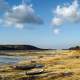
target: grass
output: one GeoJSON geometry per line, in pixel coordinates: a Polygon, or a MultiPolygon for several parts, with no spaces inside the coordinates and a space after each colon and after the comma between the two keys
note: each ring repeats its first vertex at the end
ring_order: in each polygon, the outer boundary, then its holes
{"type": "MultiPolygon", "coordinates": [[[[32,76],[26,75],[25,73],[29,70],[15,70],[12,66],[14,65],[1,65],[0,68],[0,77],[2,78],[6,78],[2,80],[20,80],[22,79],[20,78],[24,78],[22,80],[24,79],[25,78],[29,79],[29,78],[33,77],[31,78],[35,77],[34,80],[80,80],[80,56],[79,58],[80,54],[80,51],[78,50],[72,50],[68,51],[70,50],[66,50],[64,51],[57,51],[53,52],[55,51],[51,51],[47,52],[49,51],[32,52],[33,53],[25,52],[23,53],[25,55],[22,55],[22,53],[21,54],[21,55],[18,53],[17,54],[21,56],[26,56],[31,56],[35,58],[36,59],[34,59],[31,61],[29,61],[25,60],[18,63],[15,65],[21,65],[32,64],[34,62],[36,65],[37,63],[45,65],[43,68],[46,73],[38,75],[32,76]]],[[[15,54],[14,56],[16,56],[15,54]]],[[[3,79],[0,79],[1,80],[3,79]]]]}

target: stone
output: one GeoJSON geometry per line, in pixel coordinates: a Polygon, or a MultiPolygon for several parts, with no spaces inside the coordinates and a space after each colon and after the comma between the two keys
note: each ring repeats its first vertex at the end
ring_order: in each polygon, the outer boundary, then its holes
{"type": "Polygon", "coordinates": [[[26,70],[35,68],[35,65],[31,64],[30,65],[26,65],[14,66],[15,69],[20,70],[26,70]]]}
{"type": "Polygon", "coordinates": [[[73,75],[73,72],[63,72],[62,71],[61,76],[69,76],[73,75]]]}
{"type": "Polygon", "coordinates": [[[26,70],[36,68],[41,68],[45,66],[41,64],[31,64],[27,65],[17,65],[12,67],[18,70],[26,70]]]}
{"type": "Polygon", "coordinates": [[[44,70],[42,69],[36,69],[29,71],[25,74],[28,75],[35,75],[44,73],[44,70]]]}

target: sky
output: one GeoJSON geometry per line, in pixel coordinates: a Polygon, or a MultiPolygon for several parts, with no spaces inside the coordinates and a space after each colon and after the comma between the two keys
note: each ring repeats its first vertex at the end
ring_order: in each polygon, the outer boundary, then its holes
{"type": "Polygon", "coordinates": [[[68,48],[72,46],[80,45],[80,36],[79,38],[80,32],[80,1],[78,0],[0,0],[0,44],[24,44],[33,45],[42,48],[48,48],[57,49],[68,48]]]}

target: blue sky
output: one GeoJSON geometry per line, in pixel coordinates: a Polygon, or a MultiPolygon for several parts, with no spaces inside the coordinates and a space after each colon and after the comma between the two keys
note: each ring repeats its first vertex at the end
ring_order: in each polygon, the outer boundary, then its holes
{"type": "Polygon", "coordinates": [[[43,48],[55,48],[59,49],[63,48],[67,48],[71,46],[79,45],[80,41],[80,36],[79,38],[80,30],[80,11],[79,0],[1,0],[0,3],[1,7],[0,5],[0,44],[28,44],[43,48]]]}

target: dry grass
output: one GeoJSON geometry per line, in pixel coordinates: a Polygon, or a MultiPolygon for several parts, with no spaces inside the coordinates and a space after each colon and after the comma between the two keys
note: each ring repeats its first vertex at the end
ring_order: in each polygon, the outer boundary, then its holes
{"type": "MultiPolygon", "coordinates": [[[[22,61],[17,64],[17,65],[21,65],[32,64],[33,62],[37,64],[37,63],[45,65],[43,68],[47,73],[41,74],[37,76],[39,77],[34,79],[37,80],[80,80],[80,56],[79,58],[80,54],[80,51],[74,51],[76,50],[72,51],[74,50],[70,51],[68,50],[64,51],[56,51],[56,53],[59,53],[54,55],[53,53],[55,52],[51,53],[53,52],[51,50],[49,53],[51,52],[50,56],[47,51],[47,55],[45,51],[45,53],[41,52],[41,55],[39,52],[39,55],[34,54],[36,57],[37,58],[32,60],[33,61],[22,61]]],[[[23,70],[25,71],[22,70],[14,70],[16,69],[12,68],[12,65],[5,65],[1,67],[0,70],[0,76],[4,77],[8,77],[9,78],[4,80],[16,80],[20,79],[21,80],[20,78],[25,77],[23,78],[27,78],[31,77],[31,76],[24,74],[28,71],[26,70],[27,71],[23,70]]],[[[29,79],[24,79],[27,80],[29,79]]],[[[34,57],[35,58],[34,56],[31,57],[34,57]]]]}

